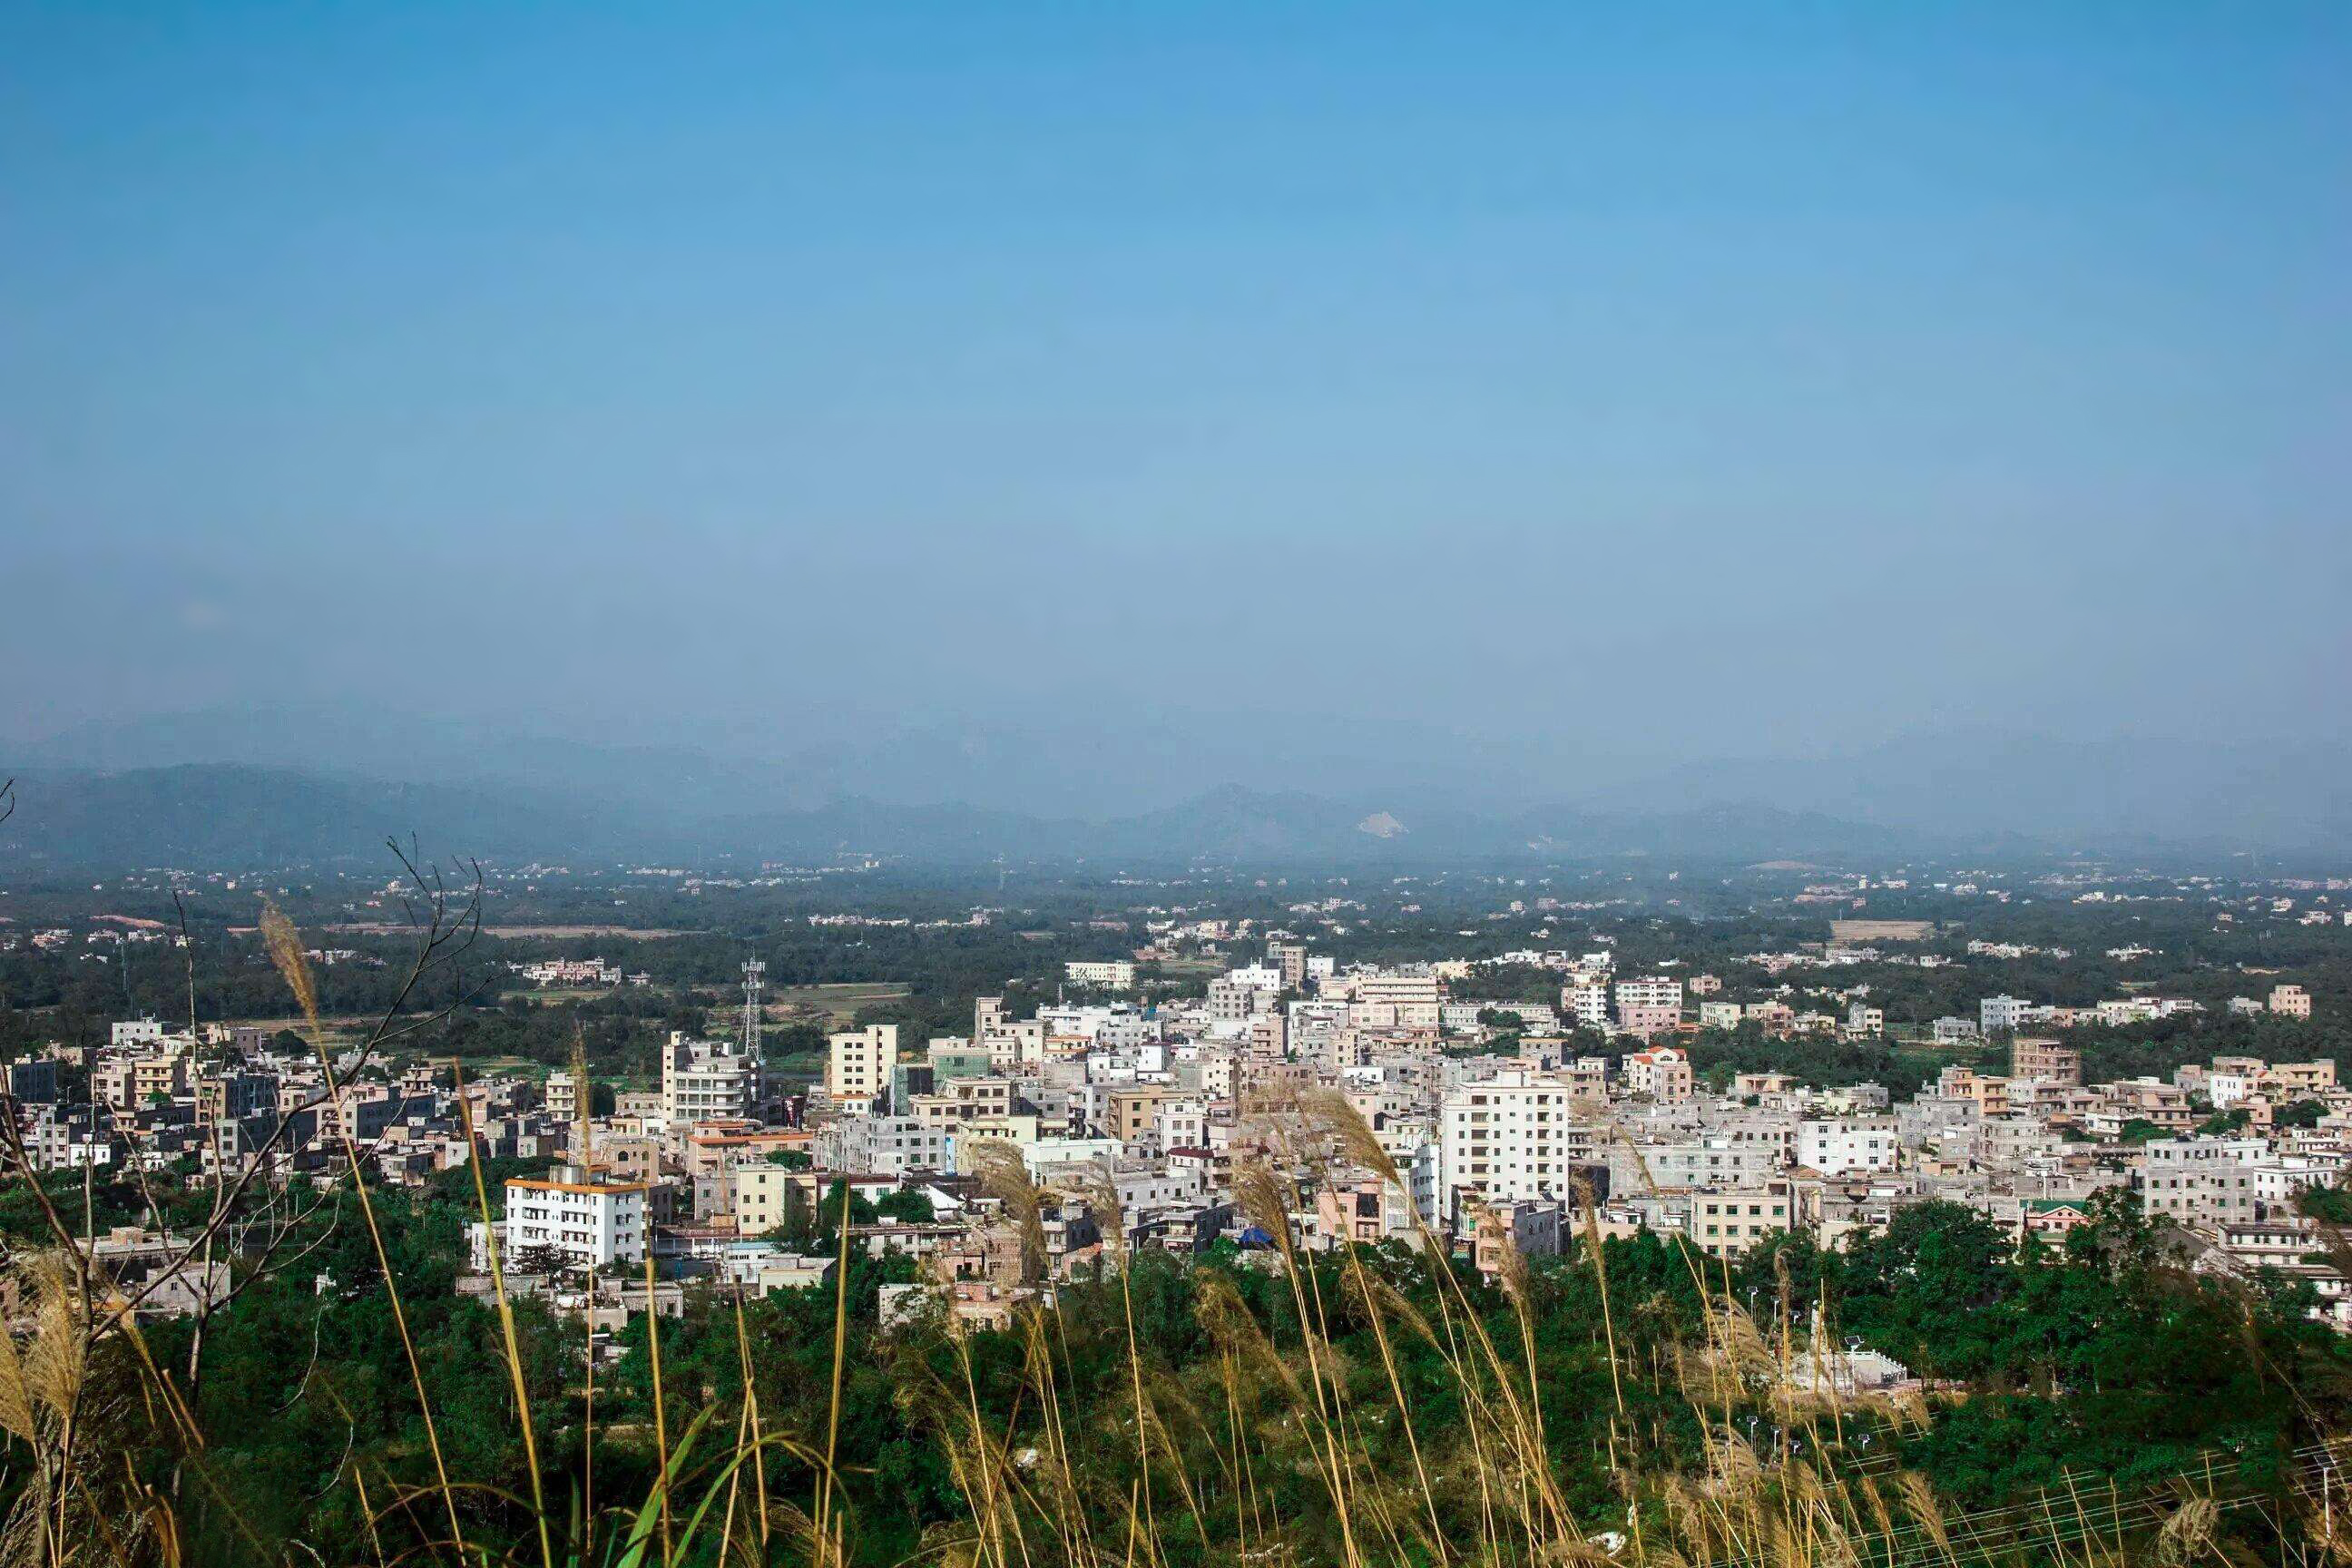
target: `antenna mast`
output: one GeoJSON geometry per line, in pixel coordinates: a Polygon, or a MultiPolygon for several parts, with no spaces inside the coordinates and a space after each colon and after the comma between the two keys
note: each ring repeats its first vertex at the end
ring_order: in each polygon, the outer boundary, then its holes
{"type": "Polygon", "coordinates": [[[761,997],[766,966],[763,961],[752,958],[742,964],[744,1000],[741,1037],[743,1054],[755,1061],[761,1059],[761,1036],[763,1018],[761,997]]]}
{"type": "Polygon", "coordinates": [[[592,1143],[592,1119],[593,1097],[588,1079],[584,1029],[575,1024],[575,1036],[571,1060],[571,1075],[573,1098],[572,1157],[586,1180],[594,1168],[592,1143]]]}

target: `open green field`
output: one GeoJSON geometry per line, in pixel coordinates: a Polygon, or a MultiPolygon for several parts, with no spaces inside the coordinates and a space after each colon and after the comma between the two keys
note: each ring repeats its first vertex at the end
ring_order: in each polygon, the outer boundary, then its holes
{"type": "Polygon", "coordinates": [[[781,1022],[811,1021],[828,1025],[845,1024],[862,1008],[902,999],[909,994],[908,985],[890,983],[843,983],[786,987],[774,994],[768,1007],[769,1018],[781,1022]]]}
{"type": "MultiPolygon", "coordinates": [[[[770,1025],[811,1024],[828,1029],[846,1026],[863,1008],[903,999],[910,993],[907,984],[893,983],[835,983],[781,987],[770,992],[764,1005],[764,1020],[770,1025]]],[[[722,987],[696,987],[696,995],[709,998],[712,1029],[731,1030],[740,1017],[740,996],[722,987]]]]}
{"type": "MultiPolygon", "coordinates": [[[[380,1020],[373,1016],[327,1016],[320,1018],[320,1037],[315,1043],[321,1043],[331,1048],[361,1045],[380,1020]]],[[[234,1020],[237,1026],[257,1027],[273,1034],[289,1029],[311,1038],[306,1020],[298,1015],[280,1017],[234,1020]]]]}

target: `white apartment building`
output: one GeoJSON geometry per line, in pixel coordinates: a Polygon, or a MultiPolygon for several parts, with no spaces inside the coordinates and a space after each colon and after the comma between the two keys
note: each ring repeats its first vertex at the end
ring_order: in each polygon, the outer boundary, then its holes
{"type": "Polygon", "coordinates": [[[812,1150],[818,1168],[843,1173],[898,1177],[952,1170],[953,1127],[911,1116],[852,1115],[841,1117],[820,1131],[812,1150]]]}
{"type": "Polygon", "coordinates": [[[1611,1019],[1608,986],[1600,983],[1570,984],[1562,988],[1560,1006],[1563,1013],[1572,1017],[1578,1026],[1605,1029],[1611,1019]]]}
{"type": "Polygon", "coordinates": [[[1614,995],[1620,1017],[1634,1008],[1681,1008],[1684,1001],[1684,985],[1680,979],[1670,977],[1650,977],[1620,981],[1614,986],[1614,995]]]}
{"type": "Polygon", "coordinates": [[[2255,1170],[2255,1194],[2267,1217],[2294,1213],[2292,1206],[2303,1192],[2314,1186],[2336,1184],[2343,1175],[2344,1157],[2331,1153],[2318,1158],[2297,1155],[2274,1156],[2255,1170]]]}
{"type": "Polygon", "coordinates": [[[2143,1212],[2150,1217],[2167,1217],[2185,1226],[2215,1226],[2261,1218],[2257,1168],[2270,1158],[2267,1139],[2186,1138],[2151,1141],[2147,1146],[2139,1182],[2143,1212]]]}
{"type": "Polygon", "coordinates": [[[732,1041],[698,1040],[674,1030],[663,1060],[662,1110],[667,1127],[682,1129],[696,1121],[719,1118],[744,1119],[756,1116],[763,1092],[761,1066],[732,1041]]]}
{"type": "Polygon", "coordinates": [[[510,1179],[507,1184],[502,1247],[509,1262],[532,1250],[549,1247],[562,1255],[568,1266],[599,1269],[612,1264],[643,1265],[647,1237],[646,1188],[639,1184],[583,1184],[549,1180],[510,1179]]]}
{"type": "Polygon", "coordinates": [[[1797,1163],[1826,1175],[1889,1172],[1898,1165],[1899,1137],[1893,1119],[1879,1121],[1807,1120],[1798,1124],[1797,1163]]]}
{"type": "Polygon", "coordinates": [[[1439,1197],[1446,1222],[1459,1231],[1466,1225],[1463,1200],[1472,1196],[1492,1205],[1527,1199],[1571,1197],[1573,1168],[1567,1149],[1576,1121],[1572,1107],[1577,1096],[1570,1084],[1555,1075],[1514,1068],[1489,1079],[1459,1086],[1445,1095],[1441,1110],[1439,1197]]]}
{"type": "Polygon", "coordinates": [[[863,1029],[830,1035],[826,1082],[827,1095],[837,1103],[853,1102],[867,1105],[888,1090],[898,1058],[898,1027],[894,1025],[874,1025],[863,1029]]]}
{"type": "Polygon", "coordinates": [[[2032,1005],[2027,1001],[2004,994],[1981,998],[1979,1005],[1979,1022],[1981,1033],[1987,1037],[2004,1030],[2014,1032],[2022,1026],[2032,1005]]]}
{"type": "Polygon", "coordinates": [[[1716,1133],[1693,1141],[1639,1147],[1638,1152],[1612,1148],[1605,1151],[1612,1171],[1612,1191],[1636,1190],[1652,1183],[1661,1190],[1685,1190],[1704,1187],[1748,1187],[1778,1173],[1785,1164],[1780,1149],[1768,1142],[1739,1141],[1716,1133]]]}
{"type": "Polygon", "coordinates": [[[2256,1089],[2256,1077],[2251,1073],[2215,1070],[2208,1074],[2204,1079],[2206,1094],[2216,1110],[2226,1110],[2239,1104],[2256,1089]]]}
{"type": "Polygon", "coordinates": [[[1066,963],[1066,978],[1069,984],[1106,989],[1121,990],[1132,989],[1135,984],[1135,964],[1128,960],[1108,961],[1070,961],[1066,963]]]}
{"type": "Polygon", "coordinates": [[[557,1069],[549,1074],[544,1086],[544,1108],[550,1119],[559,1123],[570,1124],[578,1114],[578,1102],[575,1097],[572,1075],[567,1069],[557,1069]]]}

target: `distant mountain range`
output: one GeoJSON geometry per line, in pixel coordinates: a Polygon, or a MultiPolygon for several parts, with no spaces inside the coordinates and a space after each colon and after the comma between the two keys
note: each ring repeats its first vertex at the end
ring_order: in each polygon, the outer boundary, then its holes
{"type": "Polygon", "coordinates": [[[167,768],[29,773],[17,780],[18,815],[0,828],[0,866],[62,870],[158,866],[222,868],[373,860],[387,837],[416,837],[430,856],[473,855],[494,860],[821,861],[856,851],[951,866],[1013,861],[1104,861],[1161,866],[1205,859],[1243,864],[1410,865],[1568,857],[1675,854],[1707,859],[1901,854],[1917,844],[1909,835],[1766,808],[1720,808],[1673,814],[1548,812],[1500,817],[1465,813],[1415,817],[1301,794],[1265,794],[1228,785],[1162,810],[1102,821],[1042,817],[961,805],[912,806],[851,798],[812,808],[737,816],[664,816],[517,788],[405,784],[241,764],[184,764],[167,768]]]}
{"type": "Polygon", "coordinates": [[[2352,855],[2352,753],[2322,744],[2265,748],[2151,740],[2083,742],[1979,732],[1914,738],[1842,758],[1693,763],[1637,778],[1581,768],[1531,742],[1515,748],[1456,742],[1409,728],[1382,730],[1371,755],[1349,755],[1328,731],[1311,745],[1255,753],[1225,736],[1204,764],[1178,724],[1146,734],[1106,725],[1021,735],[931,727],[788,761],[730,758],[690,747],[611,747],[377,716],[243,711],[89,728],[35,745],[0,749],[0,775],[18,774],[19,813],[0,829],[0,866],[253,865],[374,857],[385,835],[415,833],[434,854],[464,851],[493,858],[814,859],[855,850],[953,864],[1013,859],[1395,864],[1644,855],[1709,860],[1883,858],[1940,853],[2180,852],[2205,857],[2255,850],[2352,855]],[[1200,780],[1202,766],[1227,764],[1238,777],[1276,770],[1322,780],[1322,787],[1267,790],[1200,780]]]}

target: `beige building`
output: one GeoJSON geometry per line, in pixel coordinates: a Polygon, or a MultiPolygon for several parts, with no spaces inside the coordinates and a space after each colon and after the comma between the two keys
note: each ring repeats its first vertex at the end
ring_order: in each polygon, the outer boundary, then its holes
{"type": "Polygon", "coordinates": [[[1105,1133],[1128,1144],[1140,1143],[1156,1133],[1159,1110],[1162,1103],[1182,1099],[1182,1091],[1169,1086],[1141,1086],[1113,1089],[1107,1098],[1105,1133]]]}
{"type": "Polygon", "coordinates": [[[893,1025],[874,1025],[862,1029],[831,1035],[826,1080],[827,1093],[836,1103],[849,1101],[868,1103],[887,1091],[898,1059],[898,1027],[893,1025]]]}
{"type": "Polygon", "coordinates": [[[730,1205],[736,1220],[739,1234],[748,1237],[758,1237],[784,1226],[789,1215],[793,1187],[788,1178],[793,1173],[780,1165],[763,1163],[739,1165],[728,1173],[730,1205]]]}
{"type": "Polygon", "coordinates": [[[173,1099],[189,1091],[185,1058],[176,1053],[152,1056],[111,1058],[102,1060],[92,1073],[92,1097],[120,1111],[133,1111],[155,1098],[173,1099]]]}
{"type": "Polygon", "coordinates": [[[2011,1079],[2063,1085],[2080,1085],[2082,1081],[2082,1054],[2079,1048],[2065,1046],[2053,1038],[2016,1037],[2011,1046],[2011,1079]]]}
{"type": "Polygon", "coordinates": [[[1624,1082],[1629,1094],[1645,1094],[1661,1102],[1674,1102],[1690,1098],[1695,1089],[1695,1077],[1688,1054],[1676,1047],[1663,1047],[1629,1054],[1622,1060],[1624,1082]]]}
{"type": "Polygon", "coordinates": [[[1692,1197],[1692,1237],[1708,1257],[1735,1258],[1743,1256],[1767,1234],[1794,1229],[1796,1219],[1793,1189],[1788,1181],[1774,1180],[1753,1189],[1718,1193],[1701,1193],[1692,1197]]]}
{"type": "Polygon", "coordinates": [[[2311,1016],[2311,1000],[2305,988],[2300,985],[2283,984],[2273,988],[2268,1000],[2268,1009],[2273,1015],[2307,1020],[2311,1016]]]}
{"type": "Polygon", "coordinates": [[[1361,1029],[1387,1029],[1433,1031],[1440,1026],[1441,984],[1434,973],[1425,974],[1360,974],[1349,977],[1350,1023],[1361,1029]]]}
{"type": "Polygon", "coordinates": [[[928,1125],[946,1127],[984,1120],[1000,1120],[1012,1114],[1013,1100],[1011,1080],[992,1076],[951,1079],[939,1087],[938,1092],[910,1096],[906,1111],[928,1125]]]}
{"type": "Polygon", "coordinates": [[[1940,1098],[1966,1100],[1976,1104],[1982,1118],[1995,1118],[2008,1114],[2010,1081],[2006,1077],[1984,1075],[1964,1068],[1946,1067],[1938,1076],[1937,1092],[1940,1098]]]}

